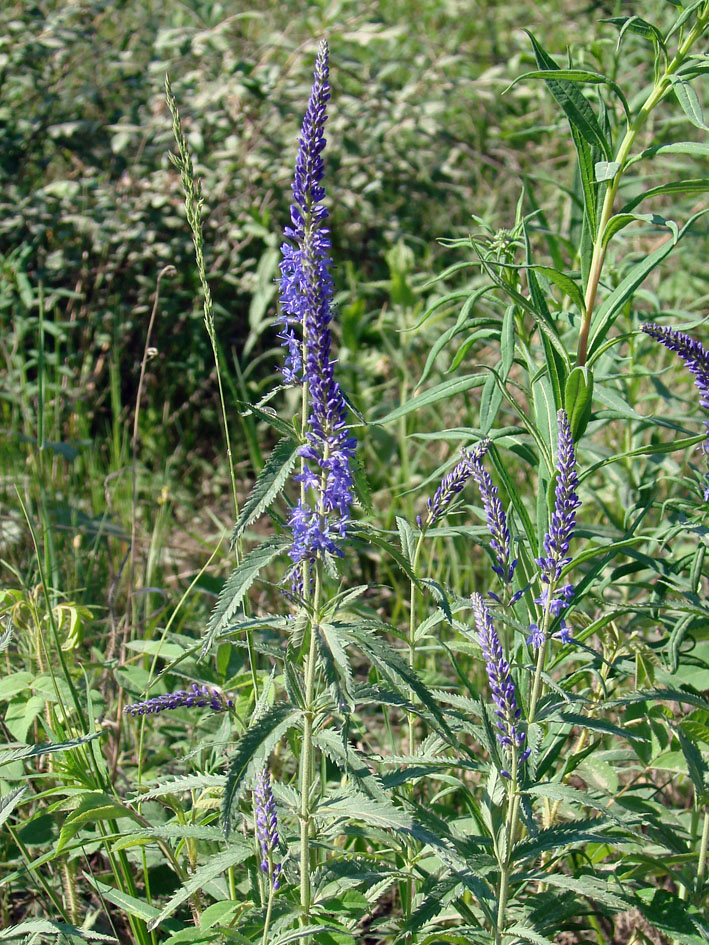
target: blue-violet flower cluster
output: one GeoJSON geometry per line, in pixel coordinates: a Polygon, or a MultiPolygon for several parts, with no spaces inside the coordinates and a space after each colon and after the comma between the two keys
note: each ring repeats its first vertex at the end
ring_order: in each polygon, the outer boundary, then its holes
{"type": "Polygon", "coordinates": [[[184,707],[207,707],[216,712],[221,712],[233,707],[233,700],[224,697],[218,690],[194,683],[188,690],[182,690],[153,697],[145,701],[126,705],[124,709],[125,713],[135,716],[141,716],[169,711],[184,707]]]}
{"type": "MultiPolygon", "coordinates": [[[[474,618],[478,634],[478,638],[485,661],[492,696],[496,707],[495,714],[497,718],[498,738],[502,745],[508,748],[517,748],[525,741],[525,733],[518,729],[517,724],[521,711],[517,704],[514,684],[510,675],[509,664],[504,658],[501,643],[488,609],[479,593],[474,593],[471,599],[474,618]]],[[[528,757],[529,751],[524,751],[520,757],[520,761],[528,757]]]]}
{"type": "Polygon", "coordinates": [[[463,450],[461,459],[451,471],[442,480],[433,497],[427,500],[427,513],[425,517],[417,516],[417,524],[422,528],[429,528],[444,515],[453,499],[460,493],[473,473],[473,464],[480,461],[490,447],[490,439],[483,439],[471,451],[463,450]]]}
{"type": "MultiPolygon", "coordinates": [[[[557,476],[555,494],[555,504],[549,529],[543,541],[545,555],[537,558],[536,562],[540,569],[542,582],[546,585],[535,602],[544,609],[545,614],[559,616],[568,605],[574,593],[573,584],[566,584],[559,588],[555,587],[565,565],[571,561],[568,554],[576,523],[576,512],[581,503],[575,491],[578,485],[576,466],[575,449],[567,414],[563,409],[557,413],[558,434],[557,476]]],[[[535,623],[531,623],[528,644],[538,649],[544,641],[544,631],[535,623]]],[[[562,618],[560,629],[557,635],[563,643],[571,642],[570,632],[562,618]]]]}
{"type": "Polygon", "coordinates": [[[273,855],[278,846],[279,840],[276,804],[273,794],[270,773],[268,767],[264,767],[257,775],[254,790],[254,806],[255,810],[257,839],[260,847],[261,857],[261,869],[268,877],[274,891],[278,889],[280,884],[281,863],[273,864],[273,855]]]}
{"type": "MultiPolygon", "coordinates": [[[[646,323],[641,326],[641,330],[657,341],[680,356],[694,378],[695,384],[700,394],[700,405],[709,411],[709,352],[695,339],[685,333],[652,323],[646,323]]],[[[708,437],[701,448],[709,458],[709,421],[704,421],[708,437]]],[[[704,495],[704,500],[709,502],[709,472],[705,478],[704,495]]]]}
{"type": "Polygon", "coordinates": [[[309,408],[307,442],[299,451],[304,460],[302,472],[294,478],[302,483],[302,494],[289,520],[294,540],[289,554],[294,562],[312,561],[321,553],[342,554],[336,543],[345,535],[353,499],[352,464],[356,443],[346,427],[346,402],[334,375],[334,362],[331,356],[332,283],[329,230],[323,226],[328,212],[321,202],[325,194],[323,187],[326,106],[330,96],[328,46],[322,41],[316,58],[312,91],[302,126],[292,188],[291,225],[285,229],[286,242],[282,245],[281,280],[282,339],[288,350],[284,374],[287,382],[304,382],[307,386],[309,408]]]}
{"type": "Polygon", "coordinates": [[[500,500],[497,487],[493,483],[491,476],[484,468],[481,455],[471,458],[471,469],[473,478],[478,486],[485,511],[489,530],[492,537],[491,546],[496,555],[497,564],[493,565],[493,569],[505,583],[511,583],[517,563],[517,558],[512,558],[511,540],[505,513],[500,500]]]}

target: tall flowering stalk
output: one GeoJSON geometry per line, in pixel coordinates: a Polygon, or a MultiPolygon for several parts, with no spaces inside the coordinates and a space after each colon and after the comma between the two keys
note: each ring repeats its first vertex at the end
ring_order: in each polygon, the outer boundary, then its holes
{"type": "MultiPolygon", "coordinates": [[[[666,347],[679,355],[694,378],[695,385],[700,393],[700,405],[709,411],[709,351],[699,342],[691,336],[685,333],[652,323],[646,323],[641,326],[641,330],[666,347]]],[[[701,448],[709,461],[709,421],[705,421],[707,439],[701,448]]],[[[704,494],[704,500],[709,502],[709,471],[705,477],[704,494]]]]}
{"type": "Polygon", "coordinates": [[[301,467],[296,479],[300,484],[300,497],[289,520],[293,541],[289,552],[295,566],[294,591],[309,597],[311,618],[309,650],[304,668],[305,690],[300,765],[300,899],[303,921],[307,925],[311,902],[310,843],[312,824],[310,798],[313,775],[313,722],[315,714],[316,625],[319,618],[321,585],[319,560],[328,555],[342,555],[340,543],[347,530],[353,498],[352,465],[356,443],[346,426],[347,407],[335,375],[331,347],[331,333],[333,284],[331,274],[330,243],[323,189],[326,107],[330,97],[328,45],[322,41],[315,62],[313,86],[301,130],[292,188],[291,223],[285,230],[281,267],[281,338],[288,351],[283,375],[287,383],[302,383],[302,418],[304,442],[300,449],[301,467]]]}
{"type": "Polygon", "coordinates": [[[286,239],[281,248],[281,338],[288,351],[283,372],[286,382],[303,384],[303,417],[306,443],[301,447],[301,472],[294,478],[301,483],[301,496],[291,514],[290,523],[293,539],[290,555],[295,564],[311,563],[324,553],[340,555],[339,542],[345,535],[353,499],[352,464],[356,443],[346,427],[347,408],[341,389],[334,375],[334,361],[331,354],[332,282],[329,231],[325,225],[328,213],[322,201],[326,193],[323,188],[326,108],[330,95],[328,46],[324,40],[320,45],[315,63],[313,87],[301,130],[292,188],[291,223],[285,230],[286,239]]]}

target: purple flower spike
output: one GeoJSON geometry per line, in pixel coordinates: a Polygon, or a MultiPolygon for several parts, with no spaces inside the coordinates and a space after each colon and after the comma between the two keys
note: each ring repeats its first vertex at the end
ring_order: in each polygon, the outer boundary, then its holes
{"type": "Polygon", "coordinates": [[[482,457],[477,457],[471,461],[472,474],[478,486],[485,511],[489,530],[492,537],[491,546],[496,555],[497,563],[493,569],[505,583],[511,582],[517,562],[512,556],[511,541],[506,518],[499,496],[497,488],[494,484],[491,477],[482,464],[482,457]]]}
{"type": "MultiPolygon", "coordinates": [[[[540,568],[542,581],[547,584],[552,584],[559,580],[563,567],[572,560],[568,555],[570,541],[573,536],[576,522],[576,510],[580,507],[581,503],[575,491],[578,483],[574,445],[567,415],[564,410],[560,410],[557,415],[558,427],[558,443],[557,476],[555,495],[555,505],[549,530],[544,539],[545,556],[539,557],[536,562],[540,568]]],[[[553,607],[558,602],[552,602],[553,607]]]]}
{"type": "Polygon", "coordinates": [[[525,733],[518,730],[517,725],[521,710],[517,705],[514,684],[510,676],[509,665],[504,658],[501,643],[489,611],[480,593],[473,593],[472,598],[472,607],[480,645],[484,656],[491,691],[496,708],[497,726],[499,730],[498,739],[505,748],[518,747],[524,742],[525,733]]]}
{"type": "MultiPolygon", "coordinates": [[[[694,338],[682,332],[673,330],[653,323],[646,323],[641,326],[641,330],[651,337],[679,355],[694,378],[695,383],[700,395],[700,405],[709,411],[709,352],[694,338]]],[[[704,421],[708,437],[702,447],[709,458],[709,421],[704,421]]],[[[705,480],[704,500],[709,502],[709,472],[705,480]]]]}
{"type": "Polygon", "coordinates": [[[461,459],[451,471],[442,480],[433,497],[428,499],[427,505],[428,511],[424,520],[419,517],[418,523],[421,528],[429,528],[444,515],[453,499],[461,492],[469,478],[474,474],[473,465],[481,460],[490,447],[490,439],[484,439],[477,444],[472,451],[463,450],[461,459]]]}
{"type": "Polygon", "coordinates": [[[315,65],[313,87],[301,130],[293,186],[294,202],[291,206],[291,225],[285,229],[286,242],[282,245],[281,280],[281,337],[288,350],[284,371],[286,382],[307,383],[309,406],[307,442],[299,451],[305,462],[302,471],[295,479],[302,483],[303,495],[292,512],[290,522],[293,538],[290,555],[296,564],[327,554],[342,554],[337,543],[345,536],[353,497],[353,479],[351,467],[356,445],[346,426],[347,408],[341,389],[334,376],[334,361],[331,355],[332,283],[329,230],[323,225],[328,212],[321,202],[325,194],[323,187],[326,107],[330,96],[328,46],[324,40],[320,45],[315,65]]]}
{"type": "Polygon", "coordinates": [[[183,707],[207,707],[216,712],[224,711],[233,707],[233,701],[224,697],[218,690],[193,683],[189,690],[182,690],[154,697],[142,702],[127,705],[123,708],[125,713],[135,716],[140,716],[159,713],[183,707]]]}
{"type": "Polygon", "coordinates": [[[277,849],[279,841],[277,814],[276,806],[271,783],[270,773],[268,767],[264,767],[257,775],[254,790],[254,806],[256,818],[256,831],[261,853],[261,869],[267,876],[273,887],[274,891],[278,889],[280,884],[281,863],[273,864],[273,855],[277,849]]]}

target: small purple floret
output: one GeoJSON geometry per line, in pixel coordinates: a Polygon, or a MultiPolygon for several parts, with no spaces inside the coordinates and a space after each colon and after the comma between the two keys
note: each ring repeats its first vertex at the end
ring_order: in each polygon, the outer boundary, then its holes
{"type": "Polygon", "coordinates": [[[254,805],[256,820],[256,831],[261,853],[261,869],[272,883],[274,891],[278,889],[280,884],[281,863],[273,864],[273,855],[277,849],[279,841],[277,813],[271,782],[270,773],[268,767],[264,767],[257,775],[254,790],[254,805]]]}
{"type": "Polygon", "coordinates": [[[521,711],[517,705],[514,684],[510,675],[509,664],[504,658],[501,643],[489,611],[480,593],[474,593],[471,598],[474,617],[478,635],[478,639],[485,661],[492,696],[496,707],[495,714],[497,718],[498,739],[505,748],[518,747],[524,742],[525,734],[516,727],[521,711]]]}
{"type": "Polygon", "coordinates": [[[125,713],[135,716],[158,714],[164,711],[169,711],[184,707],[207,707],[216,712],[221,712],[233,707],[233,701],[223,696],[218,690],[193,683],[189,690],[180,690],[151,698],[142,702],[127,705],[123,708],[125,713]]]}
{"type": "MultiPolygon", "coordinates": [[[[695,383],[700,395],[700,405],[709,411],[709,351],[699,342],[691,336],[679,331],[652,323],[646,323],[641,326],[641,330],[651,337],[679,355],[694,378],[695,383]]],[[[701,448],[707,456],[709,462],[709,421],[705,421],[707,437],[701,448]]],[[[709,502],[709,472],[705,478],[704,495],[704,500],[709,502]]]]}

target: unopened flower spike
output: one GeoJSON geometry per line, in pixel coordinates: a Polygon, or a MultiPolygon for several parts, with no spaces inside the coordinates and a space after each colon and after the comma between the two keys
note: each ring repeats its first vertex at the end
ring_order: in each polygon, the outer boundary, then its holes
{"type": "MultiPolygon", "coordinates": [[[[478,635],[478,639],[485,661],[491,691],[495,707],[496,722],[498,729],[498,740],[509,752],[521,746],[525,739],[525,733],[519,729],[518,722],[521,712],[517,704],[514,684],[511,678],[509,664],[504,658],[501,643],[489,610],[480,594],[474,593],[471,599],[474,618],[478,635]]],[[[517,761],[523,761],[529,754],[529,750],[524,750],[517,761]]]]}
{"type": "Polygon", "coordinates": [[[433,497],[428,499],[427,506],[428,511],[424,517],[418,515],[417,522],[420,528],[428,528],[437,522],[445,513],[453,500],[462,490],[467,482],[473,474],[473,464],[480,461],[490,447],[490,439],[482,439],[471,451],[463,450],[461,459],[451,471],[442,480],[433,497]]]}
{"type": "MultiPolygon", "coordinates": [[[[709,411],[709,351],[699,342],[691,336],[685,333],[652,323],[646,323],[641,326],[641,330],[651,337],[679,355],[694,378],[695,385],[700,393],[700,405],[709,411]]],[[[709,421],[705,421],[707,437],[701,448],[707,457],[709,464],[709,421]]],[[[704,500],[709,502],[709,472],[705,476],[704,493],[704,500]]]]}
{"type": "Polygon", "coordinates": [[[285,229],[286,242],[282,245],[281,280],[282,338],[288,350],[284,372],[287,381],[302,381],[307,385],[308,407],[306,442],[298,451],[304,460],[302,471],[294,479],[302,484],[301,497],[292,511],[289,524],[294,538],[289,554],[296,565],[306,561],[311,564],[323,554],[342,555],[338,543],[346,534],[353,497],[352,465],[356,443],[346,426],[347,410],[345,400],[334,374],[334,361],[331,355],[332,283],[329,230],[324,226],[328,212],[321,202],[326,194],[323,190],[326,106],[330,96],[328,46],[324,41],[320,44],[315,65],[313,87],[301,130],[292,189],[294,202],[291,206],[291,225],[285,229]]]}
{"type": "Polygon", "coordinates": [[[273,863],[273,855],[277,850],[279,841],[277,812],[269,770],[266,765],[257,775],[253,795],[256,820],[256,830],[261,856],[261,869],[266,875],[275,892],[279,887],[282,863],[273,863]]]}
{"type": "Polygon", "coordinates": [[[222,712],[233,707],[233,701],[217,690],[204,685],[193,684],[188,690],[181,690],[157,696],[141,702],[131,704],[124,706],[124,712],[134,716],[141,716],[160,713],[164,711],[170,711],[184,707],[193,707],[208,708],[215,712],[222,712]]]}

